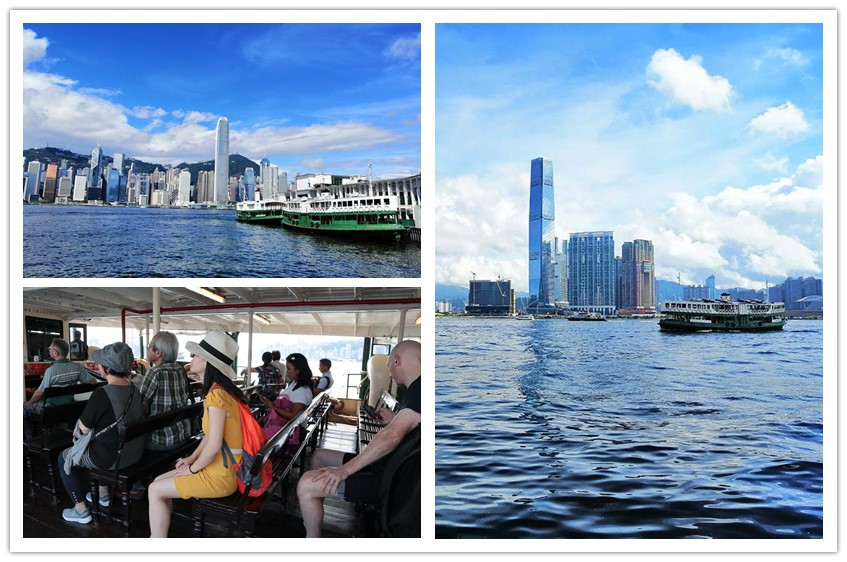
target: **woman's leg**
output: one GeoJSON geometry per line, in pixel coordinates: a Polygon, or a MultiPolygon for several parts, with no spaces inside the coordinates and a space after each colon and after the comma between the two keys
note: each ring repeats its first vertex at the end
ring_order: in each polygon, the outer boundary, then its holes
{"type": "Polygon", "coordinates": [[[151,535],[149,536],[156,538],[167,538],[172,508],[172,498],[176,498],[180,497],[175,485],[173,474],[175,470],[158,476],[148,488],[149,516],[151,535]]]}
{"type": "Polygon", "coordinates": [[[85,484],[83,478],[83,471],[71,466],[70,474],[64,471],[64,458],[71,450],[70,448],[63,451],[59,456],[59,473],[65,488],[75,505],[77,512],[81,513],[86,510],[85,497],[85,484]]]}

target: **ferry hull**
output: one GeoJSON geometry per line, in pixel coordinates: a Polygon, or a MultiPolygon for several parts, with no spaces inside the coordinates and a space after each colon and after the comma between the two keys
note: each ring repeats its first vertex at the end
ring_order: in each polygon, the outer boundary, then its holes
{"type": "Polygon", "coordinates": [[[709,322],[693,322],[689,320],[670,318],[664,318],[659,321],[659,328],[665,331],[682,332],[715,331],[772,331],[781,330],[785,324],[785,319],[776,319],[772,321],[761,319],[737,318],[723,318],[709,322]]]}
{"type": "Polygon", "coordinates": [[[336,217],[330,217],[327,222],[326,216],[288,213],[283,215],[280,223],[282,227],[307,233],[380,240],[392,240],[401,241],[408,238],[408,230],[403,226],[395,222],[381,223],[374,222],[368,223],[359,222],[357,217],[352,220],[342,220],[336,217]]]}

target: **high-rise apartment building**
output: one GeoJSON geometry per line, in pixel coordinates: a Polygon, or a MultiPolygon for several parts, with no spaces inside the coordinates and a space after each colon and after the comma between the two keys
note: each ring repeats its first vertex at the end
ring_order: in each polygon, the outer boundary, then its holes
{"type": "Polygon", "coordinates": [[[71,200],[72,190],[72,180],[71,176],[63,176],[58,179],[56,197],[56,203],[66,203],[71,200]]]}
{"type": "Polygon", "coordinates": [[[555,300],[555,273],[554,269],[555,223],[553,172],[552,160],[537,158],[531,161],[529,222],[529,309],[553,308],[555,300]]]}
{"type": "Polygon", "coordinates": [[[609,231],[571,233],[568,248],[569,271],[568,276],[568,297],[570,309],[582,312],[596,312],[607,315],[615,314],[616,286],[615,255],[613,233],[609,231]]]}
{"type": "Polygon", "coordinates": [[[226,117],[220,117],[217,123],[216,132],[214,174],[215,172],[214,187],[214,203],[218,206],[226,205],[228,201],[229,181],[229,144],[228,140],[229,136],[228,121],[226,117]]]}
{"type": "Polygon", "coordinates": [[[618,292],[619,298],[618,307],[625,310],[646,309],[655,309],[656,305],[654,259],[653,245],[651,241],[638,239],[631,242],[624,242],[622,248],[618,271],[618,292]]]}
{"type": "Polygon", "coordinates": [[[124,161],[125,156],[124,153],[115,153],[113,157],[113,168],[118,170],[119,175],[123,175],[123,171],[124,161]]]}
{"type": "Polygon", "coordinates": [[[24,192],[24,201],[37,201],[39,194],[39,186],[42,166],[40,161],[30,161],[27,167],[27,171],[24,175],[25,179],[24,192]]]}

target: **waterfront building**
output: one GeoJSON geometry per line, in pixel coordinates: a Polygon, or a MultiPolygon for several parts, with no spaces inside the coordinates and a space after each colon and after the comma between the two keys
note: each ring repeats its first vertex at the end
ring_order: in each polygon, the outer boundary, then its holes
{"type": "Polygon", "coordinates": [[[568,265],[567,261],[568,249],[568,241],[556,238],[554,246],[555,250],[554,256],[555,296],[555,303],[558,308],[565,309],[569,306],[568,299],[568,265]]]}
{"type": "Polygon", "coordinates": [[[270,164],[270,171],[271,193],[275,196],[281,192],[279,181],[279,169],[277,165],[270,164]]]}
{"type": "Polygon", "coordinates": [[[102,200],[104,195],[102,191],[103,179],[103,157],[102,150],[99,144],[92,151],[89,168],[89,174],[87,179],[87,183],[89,191],[87,201],[102,200]]]}
{"type": "Polygon", "coordinates": [[[499,278],[495,280],[473,280],[469,282],[468,304],[465,308],[467,315],[506,315],[513,312],[511,300],[512,293],[510,280],[499,278]]]}
{"type": "Polygon", "coordinates": [[[27,201],[37,201],[39,194],[39,186],[42,169],[42,163],[36,160],[29,163],[25,175],[24,200],[27,201]]]}
{"type": "Polygon", "coordinates": [[[531,161],[529,219],[529,289],[530,309],[553,308],[555,301],[555,266],[554,257],[555,235],[555,220],[553,167],[551,159],[537,158],[531,161]]]}
{"type": "Polygon", "coordinates": [[[86,174],[82,173],[78,173],[74,178],[73,195],[72,199],[76,202],[83,202],[85,199],[87,185],[87,181],[86,174]]]}
{"type": "Polygon", "coordinates": [[[808,277],[788,278],[782,283],[768,289],[768,299],[772,302],[784,302],[787,310],[803,310],[809,308],[809,303],[819,300],[811,297],[823,297],[822,280],[811,276],[808,277]]]}
{"type": "Polygon", "coordinates": [[[45,201],[52,202],[54,201],[56,194],[56,189],[58,174],[58,164],[54,162],[51,162],[46,169],[44,184],[44,191],[42,197],[45,201]]]}
{"type": "Polygon", "coordinates": [[[615,314],[616,286],[615,255],[613,233],[609,231],[598,231],[595,232],[571,233],[568,248],[569,273],[568,282],[569,308],[580,312],[595,312],[606,315],[615,314]]]}
{"type": "Polygon", "coordinates": [[[715,284],[715,275],[710,275],[706,280],[705,285],[707,289],[708,299],[714,299],[718,298],[718,295],[715,284]]]}
{"type": "Polygon", "coordinates": [[[255,200],[255,170],[251,167],[246,167],[244,174],[244,200],[249,201],[255,200]]]}
{"type": "Polygon", "coordinates": [[[288,172],[284,170],[280,170],[278,178],[279,188],[280,192],[284,193],[290,189],[288,177],[288,172]]]}
{"type": "Polygon", "coordinates": [[[227,205],[228,200],[229,178],[229,136],[228,121],[226,117],[220,117],[217,123],[216,130],[214,171],[214,203],[219,206],[227,205]]]}
{"type": "Polygon", "coordinates": [[[191,183],[190,185],[191,173],[187,170],[183,170],[179,173],[178,180],[178,204],[184,206],[189,205],[190,199],[191,183]]]}
{"type": "Polygon", "coordinates": [[[56,203],[67,203],[71,200],[72,190],[72,178],[66,175],[59,178],[58,179],[56,197],[56,203]]]}
{"type": "Polygon", "coordinates": [[[149,174],[137,174],[136,181],[136,190],[137,198],[136,200],[139,205],[148,205],[151,191],[150,176],[149,174]]]}
{"type": "Polygon", "coordinates": [[[120,175],[117,169],[113,168],[108,169],[107,192],[106,203],[116,203],[120,201],[119,178],[120,175]]]}
{"type": "Polygon", "coordinates": [[[631,242],[623,242],[618,271],[618,308],[626,310],[647,309],[656,309],[654,253],[652,241],[638,239],[631,242]]]}

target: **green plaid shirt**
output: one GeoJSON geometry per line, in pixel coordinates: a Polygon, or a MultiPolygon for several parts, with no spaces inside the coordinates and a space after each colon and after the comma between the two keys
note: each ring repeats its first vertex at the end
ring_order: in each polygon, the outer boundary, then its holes
{"type": "MultiPolygon", "coordinates": [[[[142,402],[148,406],[148,416],[154,416],[187,405],[189,400],[188,379],[184,369],[177,363],[164,363],[156,366],[152,366],[144,376],[141,387],[142,402]]],[[[167,447],[179,445],[190,437],[190,420],[182,420],[173,425],[157,430],[148,435],[147,442],[162,447],[167,447]]]]}

